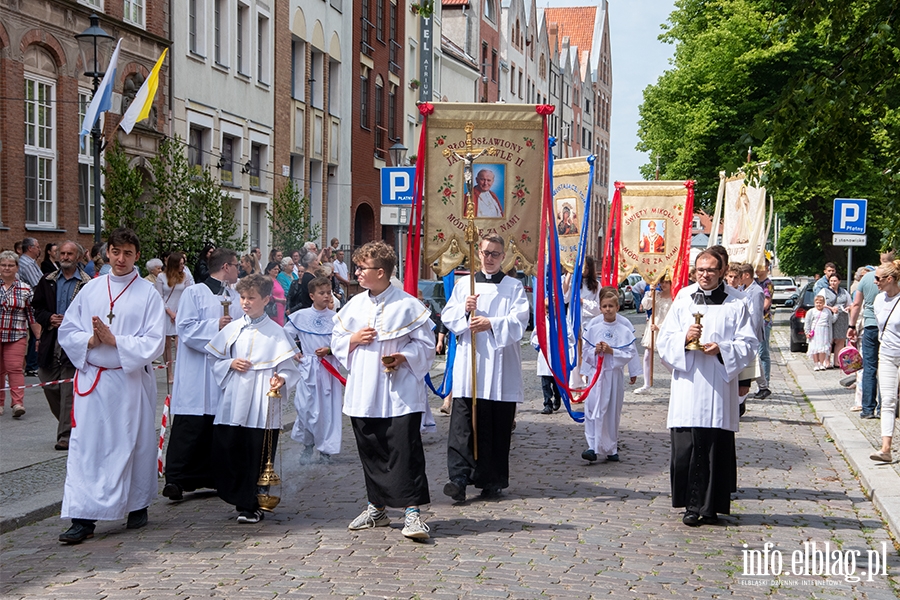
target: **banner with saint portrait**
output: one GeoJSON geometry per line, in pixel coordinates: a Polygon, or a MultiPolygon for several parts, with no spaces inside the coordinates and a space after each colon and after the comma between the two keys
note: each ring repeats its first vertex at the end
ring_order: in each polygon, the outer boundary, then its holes
{"type": "Polygon", "coordinates": [[[572,273],[576,262],[586,199],[590,185],[590,164],[584,156],[565,159],[556,159],[553,163],[553,204],[555,224],[559,238],[559,250],[561,263],[567,272],[572,273]]]}
{"type": "Polygon", "coordinates": [[[766,216],[766,188],[758,187],[747,181],[744,174],[739,174],[725,179],[722,210],[723,220],[722,245],[728,250],[730,262],[749,263],[757,267],[764,263],[764,247],[768,232],[766,216]]]}
{"type": "Polygon", "coordinates": [[[618,257],[618,281],[622,282],[630,273],[637,272],[649,283],[655,283],[664,278],[673,278],[679,258],[689,252],[691,218],[685,216],[690,188],[683,181],[645,181],[616,183],[621,197],[621,209],[618,257]],[[689,229],[685,237],[685,227],[689,229]],[[686,238],[688,247],[684,247],[686,238]]]}
{"type": "Polygon", "coordinates": [[[506,257],[502,266],[505,270],[515,265],[529,274],[534,274],[539,243],[545,150],[541,116],[534,105],[495,105],[455,103],[433,103],[433,111],[427,117],[424,143],[424,208],[423,259],[439,276],[443,276],[461,264],[468,254],[465,233],[467,223],[466,190],[470,191],[479,236],[492,233],[502,236],[506,243],[506,257]],[[471,180],[467,181],[464,166],[471,163],[471,180]]]}

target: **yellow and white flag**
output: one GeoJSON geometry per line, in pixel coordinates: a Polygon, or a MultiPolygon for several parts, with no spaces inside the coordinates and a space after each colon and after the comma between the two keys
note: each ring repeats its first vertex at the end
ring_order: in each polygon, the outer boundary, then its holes
{"type": "Polygon", "coordinates": [[[121,128],[129,135],[136,123],[145,119],[149,116],[155,97],[158,86],[159,76],[159,71],[166,55],[168,49],[164,49],[158,60],[136,95],[129,107],[123,116],[120,124],[121,128]]]}

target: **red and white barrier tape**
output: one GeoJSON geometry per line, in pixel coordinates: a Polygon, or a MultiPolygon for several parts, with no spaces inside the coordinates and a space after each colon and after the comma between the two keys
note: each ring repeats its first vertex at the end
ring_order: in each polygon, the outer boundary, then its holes
{"type": "MultiPolygon", "coordinates": [[[[0,391],[6,392],[15,389],[26,389],[35,388],[74,382],[74,378],[70,378],[68,379],[58,380],[20,386],[11,387],[11,386],[0,388],[0,391]]],[[[161,365],[153,365],[154,370],[164,369],[168,368],[166,363],[161,365]]]]}
{"type": "Polygon", "coordinates": [[[164,473],[163,456],[164,439],[167,427],[170,407],[170,395],[167,395],[165,399],[162,415],[160,433],[158,447],[158,454],[157,458],[158,466],[158,477],[163,477],[164,473]]]}

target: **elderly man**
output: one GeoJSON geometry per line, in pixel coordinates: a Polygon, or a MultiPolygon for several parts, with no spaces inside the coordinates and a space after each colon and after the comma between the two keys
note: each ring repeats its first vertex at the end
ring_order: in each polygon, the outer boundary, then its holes
{"type": "MultiPolygon", "coordinates": [[[[43,276],[43,273],[37,261],[40,256],[41,250],[37,239],[30,237],[25,237],[22,242],[23,252],[19,261],[19,277],[27,283],[34,289],[43,276]]],[[[26,361],[25,376],[37,376],[38,362],[38,358],[35,345],[36,339],[33,334],[29,333],[29,337],[26,356],[26,361]]]]}
{"type": "Polygon", "coordinates": [[[83,254],[83,248],[74,241],[66,241],[59,247],[60,268],[41,279],[36,287],[32,304],[36,319],[42,327],[38,357],[38,375],[44,385],[42,389],[54,416],[58,421],[55,450],[68,450],[72,423],[73,383],[46,383],[73,379],[76,369],[58,342],[58,329],[70,304],[81,289],[91,278],[80,266],[79,259],[83,254]]]}
{"type": "Polygon", "coordinates": [[[659,333],[658,346],[662,361],[672,372],[668,419],[671,441],[670,477],[673,507],[684,507],[683,524],[690,526],[716,522],[718,513],[730,514],[730,493],[736,489],[737,474],[736,469],[735,432],[739,429],[738,374],[753,360],[758,344],[745,301],[720,280],[725,264],[720,255],[708,249],[698,255],[695,269],[697,281],[683,290],[674,301],[659,333]],[[696,340],[701,349],[687,349],[686,344],[696,340]],[[695,323],[695,313],[704,314],[701,325],[695,323]]]}
{"type": "Polygon", "coordinates": [[[494,183],[495,177],[494,172],[488,169],[482,169],[477,173],[475,186],[473,190],[473,198],[475,206],[476,216],[480,218],[494,218],[503,216],[503,208],[499,198],[491,189],[494,183]]]}

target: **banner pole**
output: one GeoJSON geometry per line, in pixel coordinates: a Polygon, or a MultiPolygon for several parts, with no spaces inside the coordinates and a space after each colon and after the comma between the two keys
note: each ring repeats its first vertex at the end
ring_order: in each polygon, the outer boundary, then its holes
{"type": "Polygon", "coordinates": [[[652,387],[653,383],[654,365],[655,339],[655,332],[652,328],[655,326],[656,308],[656,286],[655,283],[651,291],[651,316],[650,323],[651,331],[650,356],[649,377],[647,380],[647,387],[652,387]]]}

